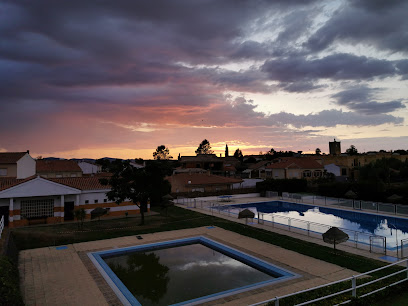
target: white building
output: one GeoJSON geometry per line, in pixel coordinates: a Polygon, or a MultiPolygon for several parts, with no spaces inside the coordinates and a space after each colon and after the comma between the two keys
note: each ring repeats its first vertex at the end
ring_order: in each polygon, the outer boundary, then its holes
{"type": "Polygon", "coordinates": [[[129,215],[140,213],[139,207],[131,202],[124,202],[119,205],[107,199],[106,194],[111,188],[100,184],[98,177],[77,177],[55,178],[43,178],[39,176],[32,176],[24,179],[10,178],[4,178],[0,179],[0,214],[5,215],[6,223],[11,227],[23,226],[35,223],[57,223],[72,220],[74,219],[73,211],[80,208],[84,208],[87,214],[87,218],[90,218],[90,212],[97,207],[110,208],[109,216],[117,216],[124,215],[126,211],[129,215]]]}
{"type": "Polygon", "coordinates": [[[90,162],[85,161],[82,161],[78,162],[78,165],[81,169],[84,175],[85,174],[95,174],[101,172],[102,167],[101,166],[90,162]]]}
{"type": "Polygon", "coordinates": [[[13,178],[23,179],[31,176],[36,173],[36,161],[30,156],[29,151],[24,152],[0,152],[0,178],[15,177],[13,178]]]}

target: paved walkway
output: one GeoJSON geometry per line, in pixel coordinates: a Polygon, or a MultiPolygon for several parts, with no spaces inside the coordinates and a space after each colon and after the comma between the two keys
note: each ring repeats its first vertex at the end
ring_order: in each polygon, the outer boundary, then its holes
{"type": "Polygon", "coordinates": [[[106,249],[110,249],[187,237],[202,235],[230,246],[297,273],[301,277],[245,292],[207,303],[207,305],[223,304],[228,305],[246,305],[277,296],[309,288],[345,278],[358,273],[344,268],[290,251],[264,242],[218,228],[201,227],[197,228],[142,235],[143,239],[139,240],[134,236],[130,236],[111,239],[73,244],[62,248],[51,247],[20,251],[19,264],[21,283],[21,289],[26,305],[119,305],[120,303],[110,288],[88,258],[87,252],[106,249]]]}

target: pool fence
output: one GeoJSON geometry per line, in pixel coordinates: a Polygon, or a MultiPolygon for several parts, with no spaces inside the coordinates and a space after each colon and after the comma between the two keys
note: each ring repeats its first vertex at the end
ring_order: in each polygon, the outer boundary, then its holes
{"type": "MultiPolygon", "coordinates": [[[[332,226],[304,220],[283,216],[265,213],[255,212],[255,218],[251,219],[251,217],[245,220],[246,224],[250,226],[255,226],[260,225],[266,228],[274,228],[288,231],[304,235],[314,238],[321,239],[323,233],[330,229],[332,226]]],[[[214,216],[223,216],[236,219],[239,213],[247,207],[242,207],[238,204],[232,206],[228,205],[223,205],[222,201],[196,199],[192,198],[185,198],[183,199],[177,199],[176,202],[188,208],[200,209],[208,212],[214,216]]],[[[343,228],[339,228],[349,236],[349,240],[343,244],[359,249],[362,249],[374,253],[386,254],[386,237],[363,232],[356,231],[343,228]]],[[[248,203],[241,203],[244,205],[248,203]]]]}
{"type": "Polygon", "coordinates": [[[304,204],[310,204],[324,206],[328,205],[342,207],[357,210],[391,214],[404,216],[408,216],[408,205],[395,204],[360,200],[339,198],[310,195],[295,193],[283,192],[281,196],[278,195],[278,192],[268,191],[266,193],[266,197],[271,198],[277,198],[283,200],[290,200],[293,202],[304,204]]]}
{"type": "Polygon", "coordinates": [[[4,228],[4,215],[3,215],[0,220],[0,238],[1,240],[1,236],[4,228]]]}
{"type": "Polygon", "coordinates": [[[341,295],[347,294],[348,296],[344,298],[341,304],[345,304],[352,301],[350,298],[362,298],[381,291],[395,285],[408,281],[408,259],[402,260],[374,270],[357,275],[327,284],[285,295],[276,297],[251,305],[252,306],[262,305],[274,303],[275,306],[279,306],[279,302],[286,298],[288,298],[305,293],[311,292],[318,289],[322,289],[336,284],[345,283],[347,288],[318,298],[297,304],[298,306],[311,304],[341,295]],[[367,276],[376,272],[390,268],[397,265],[405,267],[395,272],[386,272],[384,276],[373,279],[367,276]],[[358,290],[364,288],[364,293],[358,296],[358,290]]]}

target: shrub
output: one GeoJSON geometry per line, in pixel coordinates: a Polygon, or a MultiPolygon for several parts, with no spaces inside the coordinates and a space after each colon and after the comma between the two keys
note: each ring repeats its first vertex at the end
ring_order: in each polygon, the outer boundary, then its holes
{"type": "Polygon", "coordinates": [[[17,267],[5,256],[0,256],[0,305],[24,305],[19,289],[19,275],[17,267]]]}

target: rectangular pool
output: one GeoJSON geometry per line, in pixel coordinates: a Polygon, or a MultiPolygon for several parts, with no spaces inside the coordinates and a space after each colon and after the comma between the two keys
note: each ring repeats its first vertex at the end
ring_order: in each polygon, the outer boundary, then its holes
{"type": "MultiPolygon", "coordinates": [[[[255,213],[255,218],[260,213],[265,221],[272,221],[272,216],[277,216],[273,219],[275,223],[285,222],[285,218],[290,218],[297,221],[295,226],[303,229],[307,229],[307,222],[337,227],[348,230],[373,235],[386,237],[386,248],[390,250],[395,250],[397,246],[397,240],[400,245],[401,239],[408,239],[408,219],[394,217],[353,211],[344,210],[305,204],[291,203],[280,201],[264,202],[221,206],[220,210],[229,210],[230,213],[237,214],[244,208],[248,208],[255,213]]],[[[322,233],[327,229],[321,228],[322,233]]],[[[319,227],[315,227],[317,232],[319,227]]],[[[354,238],[350,237],[351,241],[354,238]]]]}
{"type": "Polygon", "coordinates": [[[214,299],[271,284],[275,282],[297,277],[298,275],[249,255],[204,237],[198,237],[188,238],[113,250],[89,253],[91,259],[122,302],[126,305],[182,305],[200,303],[214,299]]]}

